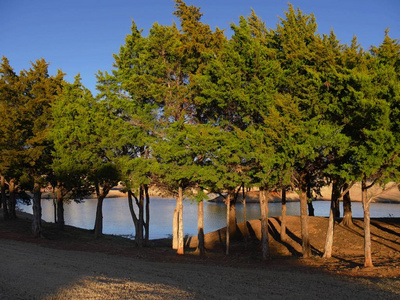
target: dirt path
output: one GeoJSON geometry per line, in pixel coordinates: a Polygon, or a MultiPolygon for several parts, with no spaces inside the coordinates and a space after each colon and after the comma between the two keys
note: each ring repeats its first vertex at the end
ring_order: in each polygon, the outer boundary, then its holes
{"type": "Polygon", "coordinates": [[[58,250],[18,241],[0,239],[0,251],[2,258],[0,276],[0,299],[198,299],[304,299],[308,298],[363,299],[398,299],[400,293],[399,280],[383,279],[379,281],[369,281],[365,279],[344,278],[324,273],[301,269],[272,267],[268,265],[264,268],[251,269],[193,264],[154,262],[138,259],[98,253],[58,250]]]}

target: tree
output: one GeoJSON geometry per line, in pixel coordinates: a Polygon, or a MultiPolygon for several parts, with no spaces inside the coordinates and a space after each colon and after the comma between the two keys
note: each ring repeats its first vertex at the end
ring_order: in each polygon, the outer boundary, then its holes
{"type": "MultiPolygon", "coordinates": [[[[115,61],[113,74],[99,74],[100,89],[103,97],[107,97],[122,120],[142,132],[133,136],[132,144],[141,149],[137,153],[146,153],[151,160],[154,156],[153,145],[160,143],[165,144],[168,140],[164,140],[166,135],[175,136],[171,131],[183,121],[189,124],[194,124],[201,121],[202,113],[196,107],[193,101],[196,90],[194,83],[194,77],[212,55],[212,49],[218,46],[223,37],[222,32],[218,30],[214,33],[208,26],[200,22],[201,16],[200,9],[193,6],[188,6],[182,1],[176,1],[176,10],[174,14],[181,20],[181,29],[175,25],[165,26],[154,23],[147,38],[143,37],[133,21],[131,31],[125,40],[125,44],[120,49],[119,54],[114,56],[115,61]]],[[[148,179],[149,171],[146,167],[142,169],[136,169],[134,177],[132,172],[125,172],[132,178],[143,178],[140,174],[145,174],[148,179]]],[[[132,156],[137,161],[144,159],[142,154],[132,156]]],[[[180,194],[176,185],[176,194],[180,194]]],[[[143,184],[142,191],[147,187],[143,184]]],[[[139,207],[141,202],[138,198],[139,207]]],[[[174,136],[171,141],[175,140],[174,136]]],[[[147,165],[139,163],[143,166],[147,165]]]]}
{"type": "Polygon", "coordinates": [[[385,182],[398,178],[400,145],[399,134],[399,101],[400,97],[399,78],[400,44],[395,40],[391,39],[386,30],[385,39],[379,48],[372,48],[372,54],[374,58],[369,61],[369,66],[361,80],[361,89],[358,94],[356,105],[358,112],[356,116],[360,118],[363,123],[363,128],[352,136],[357,146],[355,157],[362,184],[362,200],[364,212],[364,242],[365,256],[364,267],[373,267],[371,249],[370,222],[370,205],[373,198],[366,193],[376,182],[385,182]]]}
{"type": "Polygon", "coordinates": [[[123,129],[122,124],[116,119],[112,115],[105,102],[95,100],[90,91],[83,87],[80,81],[80,77],[77,76],[74,83],[65,85],[63,94],[59,97],[57,102],[54,107],[54,116],[57,122],[53,135],[55,149],[56,165],[58,169],[66,174],[78,169],[81,174],[80,180],[84,179],[90,182],[94,187],[98,201],[97,206],[94,230],[96,238],[101,237],[103,229],[102,224],[103,217],[102,206],[104,200],[111,188],[117,184],[120,179],[120,173],[118,163],[118,159],[124,155],[123,147],[125,139],[121,138],[123,129]]]}
{"type": "Polygon", "coordinates": [[[3,57],[0,69],[0,155],[1,159],[0,166],[0,171],[2,182],[1,186],[2,192],[3,215],[5,220],[16,218],[15,207],[15,185],[21,175],[24,164],[24,148],[26,136],[26,132],[24,126],[23,100],[21,87],[20,78],[11,67],[7,58],[3,57]],[[6,186],[8,186],[9,195],[7,203],[6,196],[6,186]]]}
{"type": "Polygon", "coordinates": [[[148,148],[143,151],[139,147],[136,154],[130,156],[127,159],[126,163],[122,163],[122,182],[127,190],[128,194],[128,203],[130,211],[135,228],[135,241],[139,248],[148,243],[149,233],[150,211],[149,212],[150,199],[148,191],[148,186],[151,182],[153,173],[152,172],[154,161],[148,157],[147,158],[148,148]],[[138,214],[135,212],[133,203],[135,203],[138,210],[138,214]]]}
{"type": "Polygon", "coordinates": [[[46,177],[51,171],[51,163],[52,159],[51,154],[52,148],[52,144],[48,138],[52,125],[52,121],[51,106],[57,95],[61,92],[61,88],[64,74],[60,71],[53,77],[48,74],[48,64],[43,58],[36,61],[28,71],[22,71],[19,77],[21,87],[19,96],[22,100],[22,105],[18,106],[19,113],[23,116],[21,122],[23,133],[24,131],[23,146],[23,169],[30,178],[32,182],[33,200],[33,214],[32,231],[35,237],[39,237],[41,233],[41,187],[47,183],[46,177]]]}
{"type": "Polygon", "coordinates": [[[285,123],[290,124],[290,131],[282,134],[286,149],[277,153],[287,153],[286,162],[293,170],[292,184],[299,191],[301,211],[302,245],[304,257],[310,257],[311,251],[308,234],[307,191],[313,189],[318,190],[325,171],[335,153],[342,150],[345,140],[341,131],[341,127],[330,119],[326,117],[330,112],[329,102],[336,99],[329,94],[331,78],[337,66],[339,46],[333,33],[322,38],[316,34],[316,23],[313,15],[304,15],[299,9],[295,10],[289,4],[289,10],[278,25],[273,39],[283,71],[278,90],[282,99],[276,102],[277,112],[284,117],[291,116],[285,123]]]}
{"type": "Polygon", "coordinates": [[[251,158],[249,149],[243,152],[245,146],[237,140],[244,130],[253,124],[261,122],[273,93],[273,74],[277,66],[270,58],[271,54],[267,46],[267,31],[264,25],[254,13],[247,19],[241,17],[238,25],[231,24],[234,34],[228,43],[224,43],[223,47],[204,69],[201,76],[197,78],[197,84],[201,87],[197,102],[208,122],[221,128],[231,140],[226,143],[228,149],[234,152],[229,153],[224,151],[218,155],[224,154],[223,161],[230,161],[227,173],[223,188],[227,190],[228,194],[226,200],[228,217],[227,215],[228,240],[230,235],[234,235],[237,227],[235,213],[236,194],[235,190],[245,182],[247,164],[251,158]]]}
{"type": "Polygon", "coordinates": [[[178,254],[184,254],[183,208],[183,203],[184,193],[197,186],[196,178],[200,177],[198,153],[194,152],[190,142],[191,126],[182,121],[173,123],[169,128],[165,129],[165,138],[153,145],[153,154],[157,160],[157,168],[154,172],[157,176],[160,183],[177,196],[177,204],[174,212],[173,227],[173,248],[176,249],[178,254]]]}
{"type": "MultiPolygon", "coordinates": [[[[350,45],[343,45],[340,49],[339,61],[335,61],[336,68],[330,73],[329,80],[329,88],[325,92],[325,97],[328,101],[328,118],[337,125],[342,127],[342,133],[346,135],[350,132],[355,124],[351,123],[351,118],[347,117],[343,118],[343,116],[348,114],[348,107],[352,105],[353,99],[352,87],[355,83],[352,74],[363,68],[365,64],[365,53],[360,47],[357,42],[357,38],[354,36],[350,45]]],[[[351,186],[357,178],[356,171],[353,165],[353,150],[349,142],[348,146],[343,148],[339,156],[337,152],[333,157],[326,176],[337,183],[336,187],[342,191],[340,198],[343,198],[343,217],[342,224],[349,226],[352,224],[351,202],[349,191],[343,195],[343,191],[349,190],[349,186],[351,186]]],[[[332,40],[329,44],[334,46],[334,49],[338,48],[336,39],[331,33],[329,40],[332,40]]],[[[336,216],[338,216],[338,198],[335,202],[333,207],[336,216]]],[[[321,53],[322,57],[327,55],[321,53]]]]}

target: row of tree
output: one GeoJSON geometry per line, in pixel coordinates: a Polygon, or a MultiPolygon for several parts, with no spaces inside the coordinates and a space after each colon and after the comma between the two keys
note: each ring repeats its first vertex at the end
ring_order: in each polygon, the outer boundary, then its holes
{"type": "Polygon", "coordinates": [[[386,33],[382,44],[365,51],[359,46],[355,37],[350,45],[342,45],[333,32],[328,35],[319,35],[314,15],[306,15],[290,6],[274,30],[270,29],[254,12],[231,25],[233,35],[228,38],[223,30],[202,23],[200,9],[176,0],[176,16],[180,23],[167,26],[155,23],[146,37],[133,22],[131,30],[115,59],[113,72],[98,72],[98,95],[94,97],[82,84],[78,75],[73,83],[64,82],[62,72],[49,77],[46,61],[40,59],[18,75],[12,69],[7,59],[3,58],[0,71],[0,168],[4,218],[15,218],[15,193],[28,187],[33,193],[33,234],[40,236],[41,187],[50,183],[57,189],[58,223],[63,226],[63,201],[83,198],[94,191],[98,199],[95,227],[96,238],[102,234],[102,202],[112,187],[121,181],[127,192],[138,244],[143,245],[148,239],[150,216],[148,186],[153,184],[173,192],[177,198],[173,225],[174,247],[183,254],[183,197],[192,197],[199,202],[199,241],[202,241],[202,202],[206,191],[224,193],[227,206],[227,252],[229,248],[229,237],[236,229],[235,204],[240,187],[259,187],[263,242],[263,257],[268,258],[268,192],[280,190],[296,190],[300,197],[303,256],[310,257],[311,249],[308,233],[307,195],[331,183],[333,187],[331,211],[324,257],[331,257],[334,220],[337,215],[338,201],[346,195],[355,182],[361,182],[364,213],[365,247],[365,266],[372,266],[369,209],[372,199],[366,191],[376,183],[399,182],[400,146],[400,44],[386,33]],[[139,208],[135,214],[134,203],[139,208]],[[9,196],[6,202],[6,188],[9,196]]]}

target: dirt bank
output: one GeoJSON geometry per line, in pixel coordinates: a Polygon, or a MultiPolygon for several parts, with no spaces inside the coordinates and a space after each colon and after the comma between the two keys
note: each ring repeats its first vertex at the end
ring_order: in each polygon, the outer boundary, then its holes
{"type": "MultiPolygon", "coordinates": [[[[394,186],[394,183],[390,183],[386,186],[386,190],[384,190],[378,185],[373,186],[372,188],[368,190],[368,197],[374,197],[372,202],[387,203],[400,203],[400,192],[399,188],[394,186]]],[[[317,200],[321,200],[330,201],[331,199],[332,188],[330,184],[321,188],[320,195],[312,195],[317,200]]],[[[351,200],[357,202],[362,201],[361,196],[361,183],[356,183],[350,190],[351,200]]],[[[254,190],[246,193],[246,201],[249,203],[254,203],[259,202],[259,195],[258,191],[254,190]]],[[[269,195],[269,202],[281,202],[281,192],[270,192],[269,195]]],[[[287,201],[290,202],[295,201],[299,201],[299,197],[297,193],[293,191],[287,191],[287,201]]],[[[210,202],[224,202],[224,197],[219,195],[215,195],[214,197],[210,197],[210,202]]],[[[238,195],[238,201],[241,202],[243,198],[242,194],[240,192],[238,195]]]]}

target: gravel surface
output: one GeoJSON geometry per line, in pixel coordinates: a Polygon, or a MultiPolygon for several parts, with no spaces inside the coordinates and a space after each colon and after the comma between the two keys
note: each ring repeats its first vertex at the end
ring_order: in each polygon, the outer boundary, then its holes
{"type": "Polygon", "coordinates": [[[327,273],[294,268],[290,269],[269,267],[256,269],[179,263],[152,262],[141,259],[98,253],[59,250],[19,241],[0,239],[1,266],[0,277],[0,299],[311,299],[323,298],[328,299],[400,299],[400,287],[399,280],[383,279],[379,281],[336,276],[327,273]]]}

